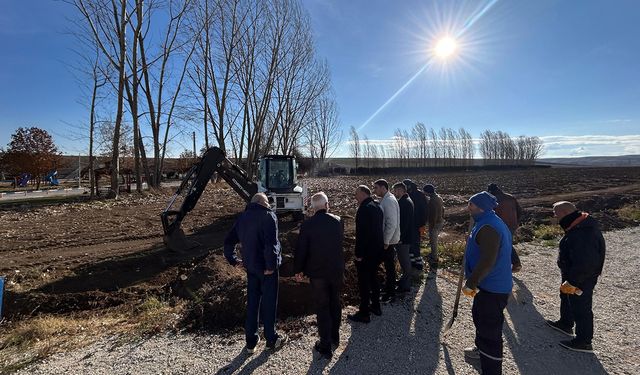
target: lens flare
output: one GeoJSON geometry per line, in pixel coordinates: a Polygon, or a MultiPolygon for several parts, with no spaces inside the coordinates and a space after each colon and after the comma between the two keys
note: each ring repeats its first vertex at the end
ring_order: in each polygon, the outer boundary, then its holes
{"type": "Polygon", "coordinates": [[[447,36],[448,37],[444,37],[437,41],[433,50],[434,54],[439,58],[445,59],[449,57],[455,53],[458,49],[458,45],[456,41],[452,38],[447,36]]]}

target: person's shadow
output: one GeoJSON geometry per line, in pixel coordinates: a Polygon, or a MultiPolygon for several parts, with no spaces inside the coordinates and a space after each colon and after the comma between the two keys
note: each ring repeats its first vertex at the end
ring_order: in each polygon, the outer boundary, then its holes
{"type": "Polygon", "coordinates": [[[569,339],[569,337],[555,331],[546,325],[545,319],[536,308],[533,302],[533,295],[521,280],[514,277],[514,290],[506,308],[510,317],[513,328],[506,321],[503,330],[505,345],[509,347],[520,373],[525,375],[550,374],[574,374],[578,375],[587,374],[607,374],[596,354],[573,352],[559,346],[559,341],[569,339]]]}
{"type": "Polygon", "coordinates": [[[424,285],[415,287],[413,291],[391,305],[382,305],[383,315],[379,317],[372,315],[372,320],[370,324],[351,323],[351,335],[343,351],[329,372],[331,374],[369,374],[390,373],[405,374],[409,373],[430,374],[436,373],[439,361],[440,343],[440,333],[443,325],[442,300],[437,288],[436,279],[426,279],[424,285]]]}

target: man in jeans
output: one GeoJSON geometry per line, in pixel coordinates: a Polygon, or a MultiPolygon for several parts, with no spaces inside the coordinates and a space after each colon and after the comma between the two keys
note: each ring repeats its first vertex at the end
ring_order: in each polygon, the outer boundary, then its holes
{"type": "Polygon", "coordinates": [[[340,217],[329,213],[328,197],[322,191],[312,196],[311,203],[315,212],[313,216],[302,223],[299,234],[295,256],[295,265],[296,279],[301,282],[303,273],[310,278],[311,291],[316,310],[318,331],[320,339],[313,348],[324,358],[329,360],[332,356],[332,350],[339,345],[339,334],[341,319],[341,303],[340,296],[343,283],[345,263],[343,249],[344,228],[340,217]]]}
{"type": "Polygon", "coordinates": [[[431,251],[428,259],[431,269],[437,269],[438,265],[438,237],[443,227],[444,221],[444,207],[442,198],[437,194],[433,185],[428,184],[424,186],[423,190],[429,199],[427,211],[428,231],[431,251]]]}
{"type": "Polygon", "coordinates": [[[258,333],[259,317],[261,317],[264,327],[264,332],[267,343],[267,349],[275,350],[281,348],[287,340],[287,336],[283,334],[277,334],[275,327],[278,293],[278,268],[281,262],[281,250],[278,238],[278,226],[277,217],[270,207],[267,196],[263,193],[253,195],[251,202],[243,213],[239,216],[231,230],[227,235],[224,242],[224,255],[228,262],[235,267],[244,268],[247,273],[247,313],[245,329],[246,339],[246,349],[249,354],[254,353],[256,347],[260,340],[258,333]],[[240,242],[242,259],[237,256],[235,246],[240,242]]]}
{"type": "Polygon", "coordinates": [[[389,191],[389,186],[387,180],[381,179],[374,182],[374,190],[376,195],[381,198],[380,203],[383,213],[383,223],[384,253],[383,257],[386,276],[385,283],[385,292],[381,300],[384,303],[392,302],[395,298],[396,284],[395,248],[400,240],[400,228],[399,224],[400,209],[397,200],[389,191]]]}
{"type": "Polygon", "coordinates": [[[398,201],[400,212],[400,242],[396,247],[398,258],[402,271],[402,275],[398,282],[397,293],[405,293],[411,290],[410,285],[411,281],[410,278],[412,266],[411,267],[410,250],[413,238],[413,234],[414,206],[412,201],[407,192],[406,186],[401,181],[393,185],[393,193],[398,201]]]}
{"type": "Polygon", "coordinates": [[[599,223],[588,214],[580,211],[570,202],[563,201],[553,204],[554,215],[558,220],[565,233],[559,244],[559,254],[557,262],[561,272],[562,282],[560,289],[561,306],[560,311],[560,320],[556,321],[547,320],[547,324],[553,328],[569,336],[573,336],[573,327],[575,323],[576,335],[574,339],[559,342],[561,346],[572,351],[585,352],[592,352],[593,326],[593,319],[592,302],[593,292],[603,268],[606,250],[605,241],[599,228],[599,223]]]}

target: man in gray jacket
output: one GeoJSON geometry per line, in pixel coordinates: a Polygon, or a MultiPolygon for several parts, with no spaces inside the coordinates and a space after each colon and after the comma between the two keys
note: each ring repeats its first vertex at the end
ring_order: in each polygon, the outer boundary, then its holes
{"type": "Polygon", "coordinates": [[[397,200],[389,191],[389,185],[386,180],[381,179],[374,182],[374,192],[380,199],[380,203],[383,213],[383,233],[384,245],[383,258],[386,276],[385,283],[385,292],[381,300],[384,304],[393,301],[395,297],[396,287],[395,247],[400,241],[400,209],[397,200]]]}

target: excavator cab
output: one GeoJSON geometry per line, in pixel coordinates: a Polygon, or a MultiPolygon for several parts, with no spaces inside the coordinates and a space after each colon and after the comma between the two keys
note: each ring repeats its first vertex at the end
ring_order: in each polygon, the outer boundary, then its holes
{"type": "Polygon", "coordinates": [[[294,215],[303,216],[304,212],[304,198],[306,194],[304,187],[298,185],[297,174],[297,165],[295,157],[283,155],[267,155],[260,158],[258,164],[258,191],[266,193],[273,210],[277,212],[293,212],[294,215]]]}

